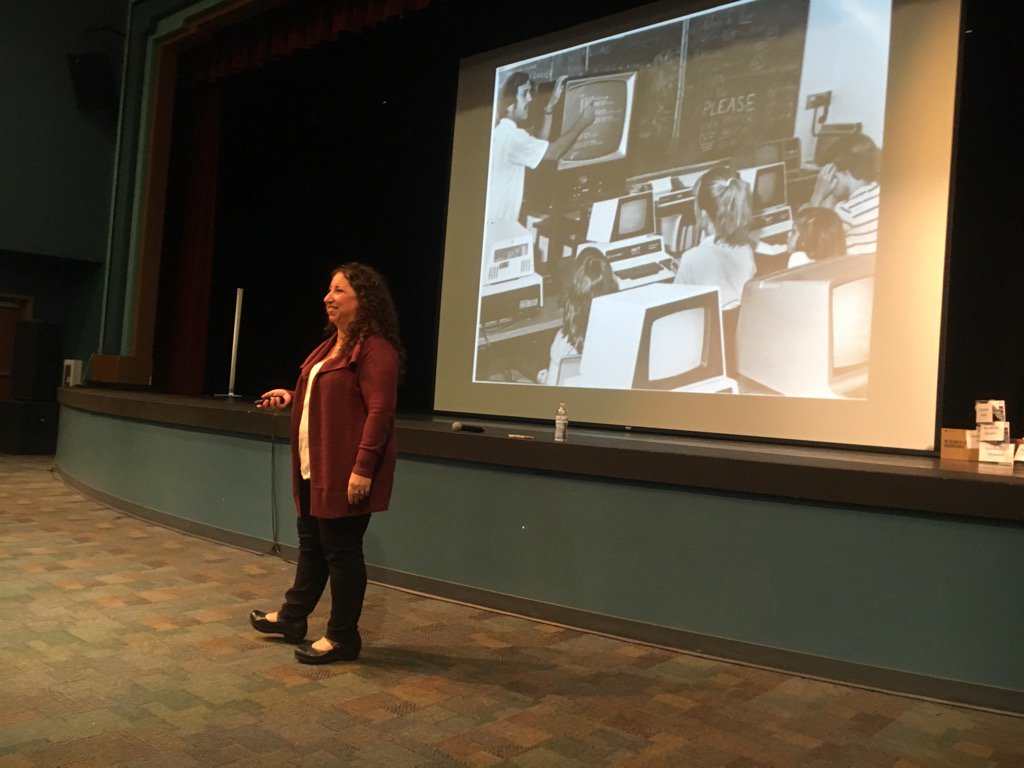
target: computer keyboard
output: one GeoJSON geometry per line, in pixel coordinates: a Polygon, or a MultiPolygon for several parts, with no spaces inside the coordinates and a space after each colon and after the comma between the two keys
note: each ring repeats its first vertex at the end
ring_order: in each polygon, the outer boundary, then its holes
{"type": "Polygon", "coordinates": [[[625,290],[656,282],[668,281],[674,279],[674,273],[671,269],[671,260],[667,265],[659,261],[648,261],[648,262],[618,269],[612,269],[620,290],[625,290]]]}
{"type": "Polygon", "coordinates": [[[659,263],[650,263],[622,270],[615,273],[620,279],[625,279],[634,280],[658,273],[662,268],[659,263]]]}

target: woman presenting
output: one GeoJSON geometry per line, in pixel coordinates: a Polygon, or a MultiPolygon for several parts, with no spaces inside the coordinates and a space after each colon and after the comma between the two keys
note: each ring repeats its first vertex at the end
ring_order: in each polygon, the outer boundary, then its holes
{"type": "Polygon", "coordinates": [[[293,489],[298,515],[299,553],[294,582],[278,612],[251,611],[250,622],[257,631],[282,635],[290,642],[301,642],[306,636],[307,622],[329,580],[331,593],[331,611],[325,635],[312,643],[303,643],[294,652],[299,662],[314,664],[357,659],[362,645],[358,627],[367,581],[362,542],[371,514],[388,508],[396,460],[394,421],[398,381],[403,356],[394,304],[383,277],[367,265],[351,263],[335,268],[324,302],[330,335],[303,362],[295,390],[274,389],[264,393],[258,407],[276,411],[292,405],[291,432],[293,489]]]}

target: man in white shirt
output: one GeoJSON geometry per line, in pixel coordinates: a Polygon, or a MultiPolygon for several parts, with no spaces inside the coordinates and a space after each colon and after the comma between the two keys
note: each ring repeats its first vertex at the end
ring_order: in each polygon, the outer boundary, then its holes
{"type": "Polygon", "coordinates": [[[558,78],[548,103],[544,109],[544,117],[539,137],[532,136],[524,127],[528,124],[534,85],[525,72],[514,72],[503,84],[498,102],[498,121],[493,130],[489,173],[487,207],[487,221],[507,220],[518,221],[521,213],[526,168],[535,169],[544,161],[556,160],[570,150],[583,131],[594,122],[596,114],[593,106],[588,105],[569,129],[554,141],[548,141],[555,107],[564,93],[565,76],[558,78]]]}
{"type": "Polygon", "coordinates": [[[831,149],[828,163],[821,168],[810,202],[811,206],[831,207],[842,221],[846,235],[846,250],[848,254],[875,253],[877,249],[877,238],[880,186],[878,181],[880,173],[880,150],[870,138],[861,133],[854,133],[836,140],[831,149]]]}

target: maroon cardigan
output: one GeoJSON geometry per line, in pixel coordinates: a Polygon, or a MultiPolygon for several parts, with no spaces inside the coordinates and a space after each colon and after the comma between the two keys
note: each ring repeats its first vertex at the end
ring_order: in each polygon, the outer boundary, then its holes
{"type": "MultiPolygon", "coordinates": [[[[399,358],[394,347],[383,337],[369,336],[356,345],[347,361],[335,358],[324,364],[315,378],[310,398],[308,430],[310,462],[310,514],[316,517],[329,518],[356,516],[388,509],[397,455],[394,430],[399,358]],[[352,471],[373,481],[367,500],[354,505],[348,503],[347,490],[352,471]]],[[[299,508],[298,494],[301,481],[298,437],[305,392],[312,366],[328,355],[336,340],[332,335],[316,348],[303,363],[293,396],[291,424],[291,443],[293,486],[297,512],[299,508]]]]}

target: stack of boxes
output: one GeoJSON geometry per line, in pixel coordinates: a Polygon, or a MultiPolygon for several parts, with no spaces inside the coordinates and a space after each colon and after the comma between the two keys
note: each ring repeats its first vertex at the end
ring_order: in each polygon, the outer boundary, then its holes
{"type": "Polygon", "coordinates": [[[976,428],[972,430],[942,428],[940,458],[1012,465],[1015,460],[1024,462],[1024,441],[1012,441],[1010,435],[1010,424],[1006,419],[1005,400],[979,400],[975,402],[976,420],[976,428]]]}
{"type": "Polygon", "coordinates": [[[978,461],[1002,464],[1014,464],[1015,445],[1010,438],[1010,425],[1006,418],[1005,400],[978,400],[975,405],[977,429],[978,461]]]}

